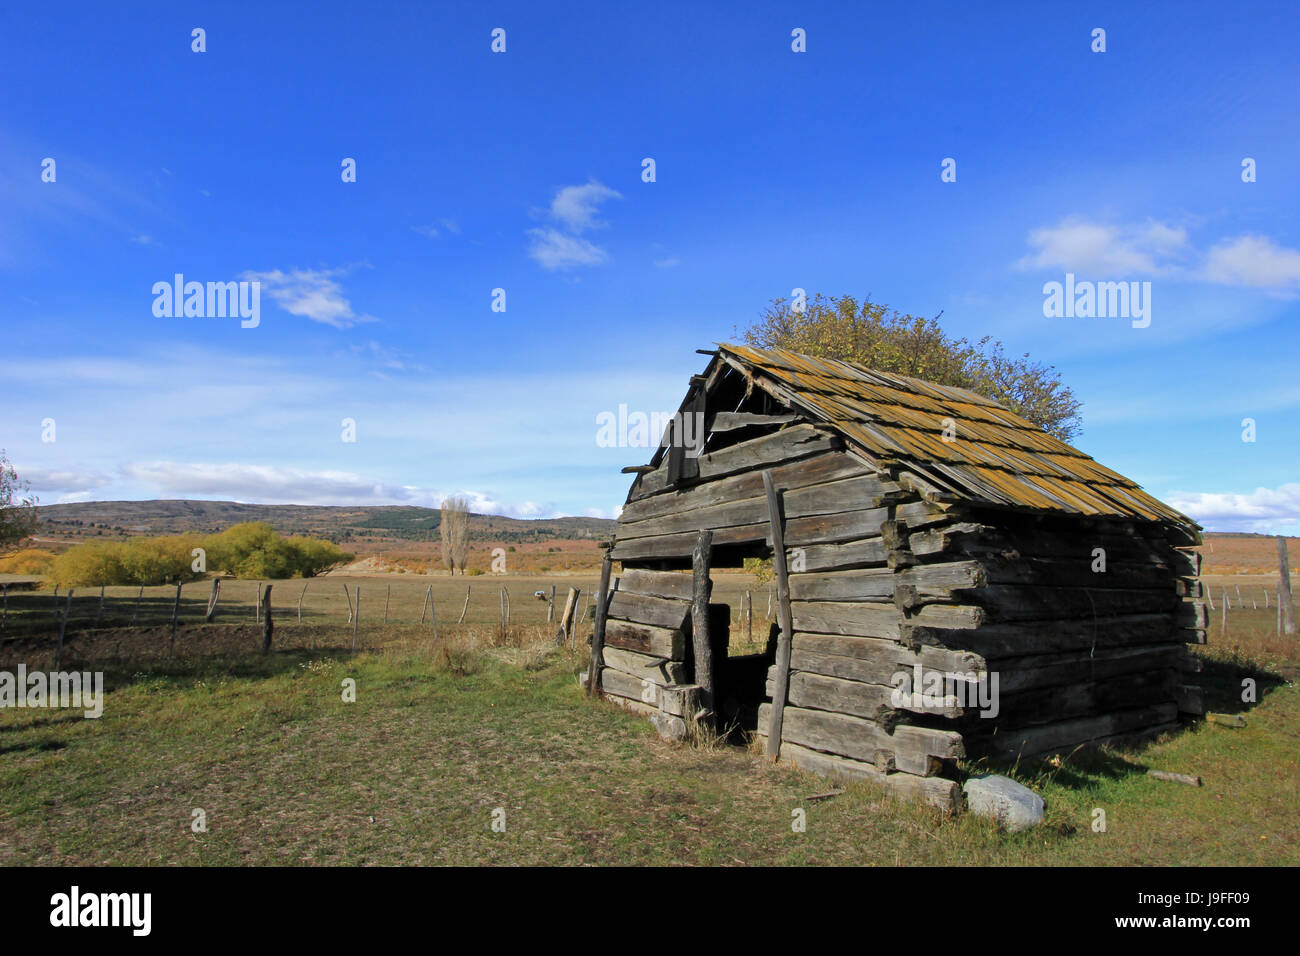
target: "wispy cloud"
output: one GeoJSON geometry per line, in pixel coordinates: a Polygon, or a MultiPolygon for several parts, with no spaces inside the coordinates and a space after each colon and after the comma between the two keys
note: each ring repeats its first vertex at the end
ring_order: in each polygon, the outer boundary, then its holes
{"type": "Polygon", "coordinates": [[[559,269],[582,265],[588,266],[600,264],[608,259],[606,252],[589,241],[579,237],[566,235],[554,229],[530,229],[528,233],[533,240],[529,250],[529,256],[547,269],[559,269]]]}
{"type": "Polygon", "coordinates": [[[1300,251],[1281,247],[1265,236],[1246,235],[1216,245],[1208,254],[1204,276],[1211,281],[1281,291],[1294,291],[1300,288],[1300,251]]]}
{"type": "Polygon", "coordinates": [[[122,475],[175,496],[199,498],[219,497],[244,502],[328,505],[405,505],[438,507],[445,498],[455,494],[467,497],[474,512],[517,517],[538,517],[555,514],[536,501],[505,502],[490,494],[466,489],[442,489],[389,484],[352,472],[332,470],[307,470],[275,466],[234,463],[186,463],[169,461],[128,462],[121,467],[122,475]]]}
{"type": "Polygon", "coordinates": [[[1238,287],[1247,287],[1287,295],[1300,291],[1300,251],[1281,246],[1265,235],[1247,235],[1222,239],[1204,254],[1192,248],[1186,228],[1152,220],[1143,224],[1121,225],[1095,222],[1078,217],[1068,217],[1056,225],[1032,230],[1027,239],[1032,251],[1016,263],[1022,269],[1057,269],[1095,276],[1157,275],[1238,287]]]}
{"type": "Polygon", "coordinates": [[[593,179],[583,185],[567,186],[558,190],[545,213],[555,225],[527,230],[531,240],[528,255],[547,269],[561,269],[577,266],[592,266],[606,261],[608,257],[604,250],[580,235],[585,231],[608,227],[607,222],[597,218],[601,204],[611,199],[622,198],[621,194],[593,179]]]}
{"type": "Polygon", "coordinates": [[[1028,243],[1034,251],[1020,260],[1018,265],[1023,268],[1056,268],[1088,274],[1110,275],[1153,274],[1171,268],[1188,243],[1187,230],[1154,221],[1138,226],[1120,226],[1087,221],[1077,217],[1070,217],[1053,226],[1038,228],[1029,233],[1028,243]]]}
{"type": "Polygon", "coordinates": [[[349,328],[359,323],[377,321],[373,316],[356,313],[336,277],[346,273],[347,269],[321,270],[291,270],[287,272],[277,269],[265,272],[247,271],[240,275],[241,279],[260,282],[264,293],[284,311],[341,329],[349,328]]]}
{"type": "Polygon", "coordinates": [[[1260,487],[1249,493],[1196,493],[1174,492],[1168,496],[1169,504],[1195,519],[1210,531],[1248,531],[1266,533],[1276,533],[1285,528],[1295,529],[1300,523],[1300,483],[1287,483],[1274,488],[1260,487]]]}

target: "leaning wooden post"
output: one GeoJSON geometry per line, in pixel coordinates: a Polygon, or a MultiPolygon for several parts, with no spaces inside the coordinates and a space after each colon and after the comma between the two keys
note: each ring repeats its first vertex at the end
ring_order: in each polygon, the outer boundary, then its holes
{"type": "Polygon", "coordinates": [[[309,582],[305,583],[299,598],[297,606],[297,619],[300,624],[302,620],[302,605],[309,582]]]}
{"type": "Polygon", "coordinates": [[[133,612],[131,621],[132,627],[136,624],[138,613],[142,599],[145,585],[141,584],[139,588],[137,599],[133,612]]]}
{"type": "Polygon", "coordinates": [[[273,627],[271,597],[272,589],[272,584],[268,583],[262,596],[263,604],[263,640],[262,653],[267,654],[270,650],[272,642],[273,627]]]}
{"type": "Polygon", "coordinates": [[[354,616],[353,606],[351,594],[349,592],[346,583],[343,583],[342,586],[345,592],[345,596],[347,597],[349,613],[348,618],[349,623],[353,622],[354,616]]]}
{"type": "Polygon", "coordinates": [[[1279,592],[1278,599],[1283,621],[1283,630],[1286,635],[1293,635],[1297,633],[1290,578],[1288,552],[1286,538],[1279,536],[1277,540],[1280,573],[1279,592]]]}
{"type": "Polygon", "coordinates": [[[710,572],[712,541],[713,534],[711,530],[701,530],[692,553],[693,581],[692,633],[695,669],[694,681],[700,688],[700,706],[703,713],[701,722],[711,725],[713,716],[715,683],[714,677],[713,654],[709,624],[710,572]]]}
{"type": "Polygon", "coordinates": [[[219,598],[220,582],[220,578],[213,577],[212,587],[210,596],[204,619],[205,623],[210,623],[214,620],[215,612],[219,598]]]}
{"type": "Polygon", "coordinates": [[[71,601],[74,589],[70,587],[67,592],[65,606],[59,629],[55,663],[55,671],[59,670],[61,665],[61,659],[64,642],[64,637],[69,614],[71,601]]]}
{"type": "Polygon", "coordinates": [[[471,592],[471,586],[467,586],[467,589],[464,604],[459,618],[457,622],[457,625],[462,624],[467,610],[471,592]]]}
{"type": "Polygon", "coordinates": [[[432,590],[432,586],[430,584],[426,592],[425,599],[422,605],[421,615],[419,623],[424,624],[426,613],[430,602],[432,590]]]}
{"type": "Polygon", "coordinates": [[[573,621],[576,614],[576,609],[580,591],[570,586],[563,611],[560,620],[560,626],[557,631],[556,642],[557,646],[563,646],[574,625],[573,621]]]}
{"type": "Polygon", "coordinates": [[[384,618],[383,622],[385,626],[388,622],[389,604],[391,593],[391,585],[386,585],[386,596],[384,612],[384,618]]]}
{"type": "Polygon", "coordinates": [[[355,588],[356,605],[352,620],[353,625],[352,644],[352,653],[355,653],[357,641],[357,632],[359,621],[360,597],[360,588],[358,584],[355,588]]]}
{"type": "Polygon", "coordinates": [[[777,587],[777,610],[780,628],[775,663],[775,681],[766,748],[767,755],[776,758],[780,754],[784,707],[787,693],[793,631],[782,517],[779,498],[770,471],[763,471],[763,480],[767,498],[773,550],[773,561],[777,587]]]}
{"type": "Polygon", "coordinates": [[[255,623],[260,622],[260,612],[263,583],[259,581],[257,584],[257,589],[254,606],[255,608],[255,623]]]}
{"type": "Polygon", "coordinates": [[[549,600],[547,610],[547,616],[546,620],[548,624],[553,622],[555,602],[556,585],[552,584],[550,590],[549,600]]]}
{"type": "Polygon", "coordinates": [[[601,672],[608,605],[608,600],[612,561],[609,548],[607,549],[602,564],[590,656],[587,686],[588,696],[598,696],[600,692],[601,672]]]}
{"type": "Polygon", "coordinates": [[[99,626],[103,611],[105,595],[105,585],[101,584],[101,589],[95,620],[93,626],[97,628],[99,626]]]}
{"type": "Polygon", "coordinates": [[[178,581],[171,620],[170,653],[174,653],[174,647],[178,623],[179,608],[181,599],[182,583],[178,581]]]}
{"type": "Polygon", "coordinates": [[[503,587],[499,591],[499,636],[503,641],[506,629],[505,616],[505,592],[503,587]]]}
{"type": "Polygon", "coordinates": [[[746,642],[752,645],[753,641],[753,623],[752,592],[746,589],[745,596],[745,607],[746,627],[747,631],[746,642]]]}
{"type": "Polygon", "coordinates": [[[433,631],[433,635],[436,642],[438,635],[437,623],[436,616],[436,606],[434,602],[432,591],[432,585],[429,586],[428,598],[430,613],[430,619],[433,631]]]}

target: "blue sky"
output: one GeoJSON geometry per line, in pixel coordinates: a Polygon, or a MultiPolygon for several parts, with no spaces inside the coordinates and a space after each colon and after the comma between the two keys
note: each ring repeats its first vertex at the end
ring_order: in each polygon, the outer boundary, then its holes
{"type": "Polygon", "coordinates": [[[319,4],[63,4],[10,6],[0,14],[0,323],[1,445],[43,501],[183,497],[271,502],[437,505],[447,493],[469,493],[478,509],[514,515],[615,514],[645,449],[599,447],[595,418],[605,410],[673,410],[711,343],[734,338],[770,300],[795,290],[864,296],[943,321],[952,334],[999,337],[1008,349],[1057,366],[1084,404],[1079,447],[1215,529],[1300,532],[1300,375],[1300,126],[1296,7],[1286,4],[925,4],[319,4]],[[1127,318],[1045,318],[1043,285],[1069,273],[1081,280],[1150,282],[1150,326],[1136,329],[1127,318]],[[189,281],[261,281],[261,320],[155,316],[153,286],[180,273],[189,281]],[[343,159],[356,160],[356,182],[342,182],[343,159]],[[956,182],[940,180],[944,159],[956,160],[956,182]],[[791,50],[793,29],[806,31],[806,53],[791,50]],[[505,29],[505,53],[491,51],[493,29],[505,29]],[[1242,182],[1243,159],[1255,160],[1256,182],[1242,182]],[[205,30],[206,52],[193,52],[192,29],[205,30]],[[1093,29],[1105,29],[1106,52],[1093,52],[1093,29]],[[642,181],[643,158],[654,158],[656,181],[642,181]],[[42,182],[43,159],[55,159],[55,182],[42,182]],[[493,289],[505,289],[506,311],[492,311],[493,289]],[[342,441],[342,419],[355,420],[355,442],[342,441]],[[1244,418],[1255,420],[1255,442],[1242,441],[1244,418]]]}

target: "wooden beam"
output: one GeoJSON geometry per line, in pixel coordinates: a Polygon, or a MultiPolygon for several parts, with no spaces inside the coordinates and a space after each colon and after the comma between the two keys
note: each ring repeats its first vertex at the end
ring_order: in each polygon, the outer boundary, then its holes
{"type": "Polygon", "coordinates": [[[612,561],[610,554],[607,550],[602,563],[589,664],[587,688],[588,696],[598,696],[600,692],[602,652],[604,645],[608,603],[608,595],[612,561]]]}
{"type": "Polygon", "coordinates": [[[712,531],[702,529],[698,536],[692,556],[693,577],[692,636],[695,665],[695,682],[700,688],[700,703],[704,714],[703,721],[711,724],[714,707],[714,677],[713,654],[709,630],[710,567],[712,544],[712,531]]]}
{"type": "Polygon", "coordinates": [[[1280,535],[1277,539],[1280,573],[1278,598],[1282,622],[1281,630],[1287,635],[1293,635],[1297,633],[1291,587],[1287,546],[1286,539],[1280,535]]]}
{"type": "Polygon", "coordinates": [[[743,412],[720,412],[715,415],[711,427],[711,431],[718,432],[730,431],[753,426],[773,426],[792,423],[800,420],[799,415],[791,414],[767,415],[743,412]]]}
{"type": "Polygon", "coordinates": [[[783,526],[779,497],[769,470],[764,470],[763,477],[768,506],[774,568],[777,582],[778,612],[780,631],[777,647],[771,715],[766,746],[766,754],[776,759],[780,754],[784,709],[788,685],[793,628],[783,526]]]}

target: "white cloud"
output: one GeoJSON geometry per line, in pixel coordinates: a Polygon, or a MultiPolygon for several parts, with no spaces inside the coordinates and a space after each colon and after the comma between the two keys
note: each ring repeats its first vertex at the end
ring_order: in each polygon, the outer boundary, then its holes
{"type": "Polygon", "coordinates": [[[560,269],[581,265],[591,266],[599,264],[607,259],[605,251],[583,238],[566,235],[554,229],[530,229],[528,233],[533,239],[529,252],[530,257],[547,269],[560,269]]]}
{"type": "Polygon", "coordinates": [[[672,268],[680,264],[680,260],[673,257],[662,259],[658,259],[654,261],[654,266],[661,268],[672,268]]]}
{"type": "Polygon", "coordinates": [[[527,233],[532,239],[528,255],[547,269],[562,269],[574,266],[590,266],[602,263],[608,258],[605,251],[579,235],[587,230],[606,227],[607,223],[596,218],[600,205],[609,199],[622,198],[621,194],[592,179],[586,185],[564,187],[558,190],[546,213],[558,226],[530,229],[527,233]]]}
{"type": "Polygon", "coordinates": [[[281,308],[290,313],[341,329],[349,328],[358,323],[375,321],[374,317],[356,313],[335,277],[342,274],[347,270],[293,270],[286,272],[279,269],[265,272],[246,271],[239,278],[246,280],[260,282],[264,293],[281,308]]]}
{"type": "Polygon", "coordinates": [[[1279,290],[1300,288],[1300,251],[1281,247],[1265,236],[1246,235],[1218,244],[1208,254],[1204,277],[1215,282],[1279,290]]]}
{"type": "Polygon", "coordinates": [[[549,211],[552,218],[564,225],[572,233],[580,233],[589,229],[603,227],[608,224],[595,218],[601,204],[609,199],[622,198],[620,193],[592,179],[585,185],[563,187],[557,192],[550,205],[549,211]]]}
{"type": "Polygon", "coordinates": [[[83,492],[99,488],[109,483],[109,476],[90,470],[81,470],[75,471],[25,467],[16,469],[21,479],[29,483],[37,493],[72,492],[83,492]]]}
{"type": "Polygon", "coordinates": [[[429,238],[438,238],[439,232],[435,225],[429,225],[420,225],[411,227],[412,231],[429,238]]]}
{"type": "Polygon", "coordinates": [[[555,511],[531,500],[516,503],[504,502],[489,494],[468,490],[445,491],[408,485],[389,484],[351,472],[331,470],[310,470],[273,466],[232,463],[181,463],[169,461],[128,462],[120,467],[124,476],[155,488],[164,494],[186,498],[218,498],[269,504],[285,503],[317,505],[405,505],[438,507],[445,498],[455,494],[467,497],[474,512],[515,517],[554,516],[555,511]]]}
{"type": "Polygon", "coordinates": [[[1245,235],[1217,242],[1204,257],[1191,248],[1186,229],[1151,220],[1139,225],[1118,225],[1093,222],[1077,217],[1068,217],[1055,226],[1038,228],[1029,233],[1028,243],[1034,251],[1017,262],[1019,268],[1059,269],[1085,275],[1115,277],[1130,275],[1172,275],[1228,286],[1243,286],[1285,293],[1300,291],[1300,251],[1280,246],[1267,236],[1245,235]]]}
{"type": "Polygon", "coordinates": [[[1086,221],[1077,217],[1068,217],[1055,226],[1038,228],[1029,233],[1028,243],[1035,251],[1019,261],[1021,268],[1056,268],[1085,274],[1114,276],[1133,274],[1153,274],[1174,267],[1175,259],[1187,245],[1187,230],[1152,221],[1138,226],[1120,226],[1086,221]]]}
{"type": "Polygon", "coordinates": [[[1300,526],[1300,483],[1287,483],[1272,489],[1261,487],[1250,493],[1192,493],[1174,492],[1168,496],[1168,503],[1196,520],[1210,531],[1247,531],[1265,533],[1276,533],[1285,526],[1300,526]]]}

